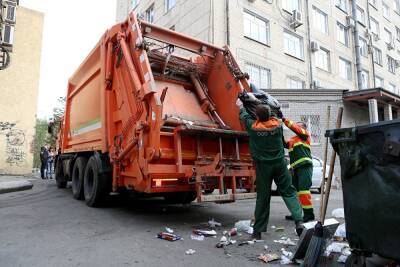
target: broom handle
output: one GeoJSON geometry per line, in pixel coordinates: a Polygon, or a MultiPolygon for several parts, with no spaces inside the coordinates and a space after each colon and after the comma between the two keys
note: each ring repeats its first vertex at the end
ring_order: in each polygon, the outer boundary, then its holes
{"type": "MultiPolygon", "coordinates": [[[[326,169],[327,163],[328,145],[329,140],[326,136],[324,151],[323,168],[323,172],[321,188],[320,205],[320,220],[322,216],[323,205],[325,189],[325,185],[326,169]]],[[[329,129],[330,123],[331,106],[328,106],[327,109],[327,122],[326,129],[329,129]]]]}
{"type": "MultiPolygon", "coordinates": [[[[336,152],[333,148],[331,156],[329,174],[327,182],[326,194],[324,195],[324,199],[323,210],[321,218],[321,222],[324,223],[327,209],[328,202],[330,194],[331,187],[333,174],[334,173],[334,169],[336,158],[336,152]]],[[[343,114],[343,107],[339,107],[338,114],[336,124],[336,129],[342,128],[341,127],[342,120],[343,114]]]]}

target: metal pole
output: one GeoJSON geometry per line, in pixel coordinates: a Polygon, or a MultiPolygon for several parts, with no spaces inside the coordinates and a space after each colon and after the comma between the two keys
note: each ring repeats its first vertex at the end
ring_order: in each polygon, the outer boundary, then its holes
{"type": "MultiPolygon", "coordinates": [[[[324,151],[324,159],[323,172],[321,190],[321,197],[320,214],[322,214],[323,206],[323,197],[325,193],[325,186],[326,168],[327,164],[328,146],[329,139],[330,138],[326,137],[324,151]]],[[[328,130],[330,126],[330,122],[331,106],[328,106],[327,109],[327,121],[326,130],[328,130]]]]}
{"type": "Polygon", "coordinates": [[[357,80],[357,86],[359,90],[363,89],[362,86],[362,72],[361,61],[360,48],[359,33],[358,29],[357,12],[356,0],[351,0],[352,6],[352,17],[355,23],[354,24],[353,34],[355,47],[356,62],[357,80]]]}
{"type": "Polygon", "coordinates": [[[309,1],[307,0],[305,0],[305,3],[306,7],[305,12],[307,24],[307,32],[308,44],[308,48],[309,48],[307,52],[308,53],[309,65],[309,71],[310,73],[309,78],[310,78],[309,82],[310,86],[309,88],[316,89],[314,88],[313,87],[313,80],[314,82],[313,73],[312,61],[311,50],[311,31],[310,27],[309,10],[309,1]]]}

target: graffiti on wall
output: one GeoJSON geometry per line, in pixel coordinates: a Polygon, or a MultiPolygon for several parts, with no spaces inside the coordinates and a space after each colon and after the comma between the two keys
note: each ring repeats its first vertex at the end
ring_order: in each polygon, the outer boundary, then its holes
{"type": "Polygon", "coordinates": [[[5,137],[6,143],[5,154],[6,152],[6,163],[12,166],[21,166],[25,161],[26,153],[22,150],[26,140],[24,131],[18,129],[16,123],[4,122],[0,122],[0,135],[5,137]]]}

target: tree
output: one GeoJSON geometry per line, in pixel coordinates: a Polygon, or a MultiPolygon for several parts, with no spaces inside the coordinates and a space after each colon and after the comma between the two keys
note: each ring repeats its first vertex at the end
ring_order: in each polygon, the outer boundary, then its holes
{"type": "Polygon", "coordinates": [[[37,119],[35,129],[35,135],[33,143],[33,151],[34,155],[33,160],[33,167],[36,168],[40,168],[41,163],[40,156],[40,148],[46,144],[47,135],[47,129],[48,125],[47,120],[41,119],[37,119]]]}
{"type": "Polygon", "coordinates": [[[53,122],[53,129],[52,133],[49,134],[47,140],[48,144],[53,147],[56,147],[56,144],[62,120],[64,115],[65,109],[66,97],[59,97],[57,101],[57,105],[56,106],[53,110],[53,114],[51,119],[49,120],[53,122]]]}

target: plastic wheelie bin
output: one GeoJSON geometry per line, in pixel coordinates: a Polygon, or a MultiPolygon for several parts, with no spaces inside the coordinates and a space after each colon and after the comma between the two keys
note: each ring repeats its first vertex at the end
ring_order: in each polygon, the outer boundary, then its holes
{"type": "Polygon", "coordinates": [[[362,257],[374,254],[393,260],[400,261],[400,120],[394,120],[385,122],[350,128],[330,130],[326,132],[334,149],[340,157],[341,175],[346,226],[348,240],[353,253],[349,260],[356,263],[347,266],[362,266],[362,257]]]}

